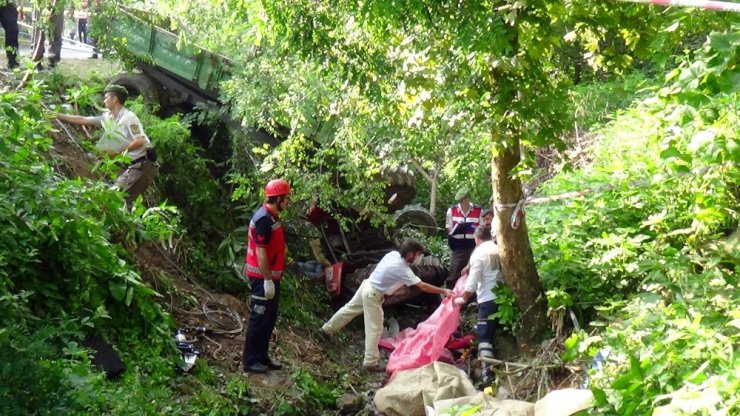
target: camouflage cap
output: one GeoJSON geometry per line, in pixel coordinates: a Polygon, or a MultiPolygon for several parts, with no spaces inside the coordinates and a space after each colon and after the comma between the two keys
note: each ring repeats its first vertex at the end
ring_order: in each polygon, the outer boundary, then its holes
{"type": "Polygon", "coordinates": [[[456,192],[455,196],[455,200],[458,201],[470,196],[470,189],[466,187],[462,187],[456,192]]]}
{"type": "Polygon", "coordinates": [[[105,93],[112,93],[121,94],[126,98],[128,97],[128,93],[127,89],[123,86],[115,84],[110,84],[105,87],[104,92],[105,93]]]}

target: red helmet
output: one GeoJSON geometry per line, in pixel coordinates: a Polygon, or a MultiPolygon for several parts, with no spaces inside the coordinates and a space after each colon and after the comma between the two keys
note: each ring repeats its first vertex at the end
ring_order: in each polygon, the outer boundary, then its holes
{"type": "Polygon", "coordinates": [[[267,197],[280,196],[289,194],[291,190],[290,186],[285,180],[281,179],[274,179],[269,181],[265,188],[265,193],[267,197]]]}

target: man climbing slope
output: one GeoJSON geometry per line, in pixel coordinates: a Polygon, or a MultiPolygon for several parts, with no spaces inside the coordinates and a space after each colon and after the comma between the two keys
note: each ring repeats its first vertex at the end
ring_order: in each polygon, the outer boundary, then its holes
{"type": "Polygon", "coordinates": [[[151,142],[145,133],[138,116],[124,107],[129,95],[126,88],[120,85],[110,84],[105,88],[103,104],[108,111],[99,116],[88,117],[68,114],[55,114],[59,120],[75,124],[102,127],[105,136],[110,138],[109,143],[116,143],[115,146],[103,148],[111,157],[120,154],[126,154],[131,160],[124,171],[116,178],[115,187],[126,193],[126,202],[130,203],[146,191],[147,187],[153,182],[159,171],[159,165],[151,142]]]}

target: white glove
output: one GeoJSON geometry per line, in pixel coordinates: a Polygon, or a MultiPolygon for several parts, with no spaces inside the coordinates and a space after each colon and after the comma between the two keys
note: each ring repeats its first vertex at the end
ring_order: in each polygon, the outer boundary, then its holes
{"type": "Polygon", "coordinates": [[[458,297],[454,299],[454,303],[459,306],[463,306],[466,302],[464,298],[462,297],[458,297]]]}
{"type": "Polygon", "coordinates": [[[272,299],[275,295],[275,286],[273,281],[265,279],[264,282],[264,287],[265,297],[268,299],[272,299]]]}

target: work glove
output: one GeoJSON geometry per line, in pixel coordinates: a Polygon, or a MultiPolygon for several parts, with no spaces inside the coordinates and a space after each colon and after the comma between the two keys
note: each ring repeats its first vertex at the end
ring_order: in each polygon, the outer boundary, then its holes
{"type": "Polygon", "coordinates": [[[466,302],[464,298],[462,297],[458,297],[454,299],[454,303],[457,305],[461,306],[465,305],[466,302]]]}
{"type": "Polygon", "coordinates": [[[263,286],[264,288],[265,296],[268,300],[273,298],[275,295],[275,286],[273,281],[265,279],[264,282],[263,286]]]}

